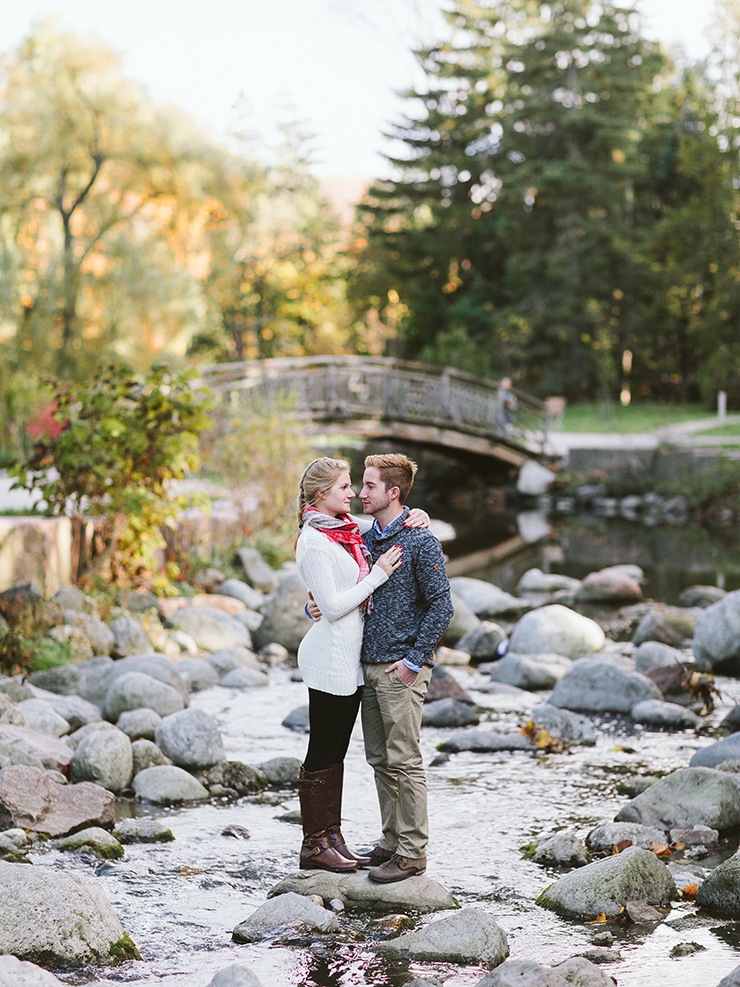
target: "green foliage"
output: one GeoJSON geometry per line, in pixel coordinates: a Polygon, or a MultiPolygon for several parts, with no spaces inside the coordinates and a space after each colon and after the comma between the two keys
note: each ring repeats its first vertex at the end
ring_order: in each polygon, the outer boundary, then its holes
{"type": "Polygon", "coordinates": [[[188,499],[173,495],[168,484],[199,468],[198,435],[210,426],[207,395],[192,388],[193,373],[173,370],[159,362],[145,375],[137,375],[125,364],[110,364],[101,368],[88,383],[63,386],[56,393],[56,420],[63,426],[57,438],[47,433],[36,442],[28,462],[14,470],[20,487],[41,490],[49,516],[70,516],[75,529],[78,581],[88,584],[101,574],[114,583],[147,584],[163,589],[177,573],[176,562],[162,563],[161,554],[166,546],[162,529],[175,527],[188,499]],[[93,540],[85,542],[85,526],[90,518],[96,523],[93,540]]]}
{"type": "Polygon", "coordinates": [[[311,446],[302,424],[293,413],[294,398],[288,395],[268,402],[261,399],[246,401],[238,407],[220,409],[214,434],[208,436],[208,449],[204,453],[204,463],[217,473],[230,490],[240,521],[242,537],[260,549],[270,562],[282,562],[292,551],[292,538],[296,530],[294,509],[300,477],[311,456],[311,446]]]}
{"type": "Polygon", "coordinates": [[[23,629],[13,626],[0,633],[0,674],[12,676],[23,673],[27,674],[56,667],[70,663],[70,650],[68,642],[59,642],[49,636],[36,634],[27,636],[23,629]]]}
{"type": "Polygon", "coordinates": [[[657,485],[658,492],[668,496],[678,494],[685,495],[691,508],[704,518],[711,519],[716,516],[724,509],[734,512],[740,502],[740,461],[720,454],[713,458],[711,466],[702,470],[697,470],[683,477],[678,481],[668,481],[657,485]]]}

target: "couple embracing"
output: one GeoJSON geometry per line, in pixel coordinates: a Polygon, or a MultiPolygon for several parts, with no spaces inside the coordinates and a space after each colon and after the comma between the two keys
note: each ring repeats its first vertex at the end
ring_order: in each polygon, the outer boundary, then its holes
{"type": "Polygon", "coordinates": [[[426,782],[419,740],[423,705],[434,663],[433,651],[454,613],[440,543],[428,529],[428,515],[403,507],[418,468],[405,454],[386,454],[367,457],[360,496],[365,512],[375,520],[355,519],[348,513],[353,496],[348,462],[324,457],[311,462],[301,478],[298,501],[297,565],[316,604],[308,606],[315,621],[298,649],[299,668],[309,691],[310,744],[300,773],[299,792],[304,836],[299,866],[341,872],[369,866],[369,878],[382,884],[395,882],[425,872],[428,831],[426,782]],[[345,755],[360,706],[366,757],[374,772],[383,830],[374,847],[363,857],[348,849],[341,831],[341,806],[345,755]]]}

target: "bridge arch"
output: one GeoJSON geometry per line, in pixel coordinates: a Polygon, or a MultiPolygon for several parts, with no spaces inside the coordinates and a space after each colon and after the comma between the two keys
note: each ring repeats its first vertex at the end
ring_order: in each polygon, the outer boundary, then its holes
{"type": "Polygon", "coordinates": [[[495,458],[516,466],[543,455],[547,439],[546,403],[520,390],[506,391],[499,381],[486,380],[455,370],[391,358],[336,355],[238,362],[207,367],[202,372],[202,380],[221,400],[238,403],[260,400],[270,402],[279,396],[293,396],[292,414],[314,423],[332,423],[333,429],[368,438],[398,439],[495,458]],[[513,403],[506,396],[513,393],[513,403]]]}

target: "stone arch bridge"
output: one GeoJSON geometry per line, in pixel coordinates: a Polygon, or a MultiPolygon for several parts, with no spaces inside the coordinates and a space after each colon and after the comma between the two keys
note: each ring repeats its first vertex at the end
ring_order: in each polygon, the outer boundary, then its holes
{"type": "Polygon", "coordinates": [[[400,439],[428,446],[491,457],[518,467],[528,460],[543,457],[547,438],[546,403],[521,391],[512,391],[515,401],[511,401],[500,381],[487,380],[454,370],[390,358],[340,355],[259,360],[218,365],[203,369],[202,382],[211,388],[218,400],[234,405],[250,402],[270,402],[281,396],[292,398],[291,413],[316,425],[331,424],[333,431],[343,431],[354,436],[381,439],[400,439]]]}

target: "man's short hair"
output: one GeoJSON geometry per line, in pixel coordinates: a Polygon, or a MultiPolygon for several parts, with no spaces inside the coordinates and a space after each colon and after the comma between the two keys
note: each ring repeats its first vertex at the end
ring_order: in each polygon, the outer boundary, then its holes
{"type": "Polygon", "coordinates": [[[413,485],[418,468],[417,464],[404,454],[394,453],[367,456],[364,462],[364,467],[375,467],[378,471],[387,491],[394,486],[399,488],[400,493],[399,497],[401,504],[403,504],[413,485]]]}

